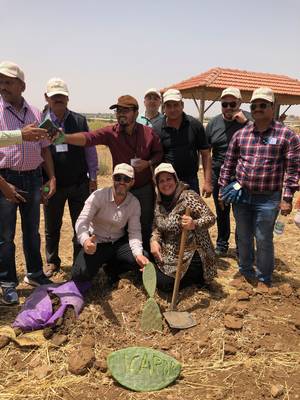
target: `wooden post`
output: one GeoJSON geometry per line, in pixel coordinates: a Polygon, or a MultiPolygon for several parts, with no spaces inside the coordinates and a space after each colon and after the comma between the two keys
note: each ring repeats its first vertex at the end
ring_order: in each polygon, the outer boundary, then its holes
{"type": "Polygon", "coordinates": [[[276,120],[278,120],[280,112],[280,104],[275,103],[274,114],[275,121],[276,120]]]}
{"type": "Polygon", "coordinates": [[[202,124],[203,124],[204,116],[205,103],[205,99],[203,97],[201,100],[200,98],[199,106],[200,104],[199,109],[199,119],[202,124]]]}

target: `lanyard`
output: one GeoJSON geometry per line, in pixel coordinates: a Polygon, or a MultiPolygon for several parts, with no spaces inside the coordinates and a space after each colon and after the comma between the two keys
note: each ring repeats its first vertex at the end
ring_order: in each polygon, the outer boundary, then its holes
{"type": "Polygon", "coordinates": [[[27,111],[27,108],[24,109],[24,114],[23,119],[18,116],[11,108],[12,107],[8,107],[7,109],[10,113],[14,115],[15,118],[24,125],[25,123],[27,111]]]}

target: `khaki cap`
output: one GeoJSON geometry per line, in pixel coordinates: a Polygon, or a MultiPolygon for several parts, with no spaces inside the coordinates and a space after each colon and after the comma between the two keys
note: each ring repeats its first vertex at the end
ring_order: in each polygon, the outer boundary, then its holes
{"type": "Polygon", "coordinates": [[[253,92],[250,102],[252,102],[257,99],[262,99],[272,103],[274,103],[275,100],[274,93],[271,88],[265,87],[262,87],[255,89],[253,92]]]}
{"type": "Polygon", "coordinates": [[[0,63],[0,74],[7,76],[7,77],[16,78],[20,79],[22,82],[25,82],[24,72],[22,71],[18,65],[12,62],[8,61],[4,61],[0,63]]]}
{"type": "Polygon", "coordinates": [[[155,88],[151,88],[147,90],[144,95],[144,99],[147,95],[152,94],[156,94],[161,100],[161,93],[155,88]]]}
{"type": "Polygon", "coordinates": [[[154,177],[156,178],[159,173],[165,172],[173,174],[177,177],[176,172],[172,165],[173,164],[167,163],[161,163],[155,168],[154,173],[154,177]]]}
{"type": "Polygon", "coordinates": [[[117,165],[116,165],[113,172],[113,176],[118,174],[122,174],[127,176],[132,179],[134,178],[134,171],[133,167],[128,164],[124,163],[122,163],[117,165]]]}
{"type": "Polygon", "coordinates": [[[171,88],[173,89],[168,89],[163,95],[163,103],[165,103],[168,101],[174,101],[178,102],[182,101],[182,97],[181,92],[177,89],[171,88]]]}
{"type": "Polygon", "coordinates": [[[52,78],[48,81],[46,89],[46,93],[48,97],[51,97],[55,95],[60,94],[68,97],[69,95],[69,91],[66,83],[60,78],[52,78]]]}
{"type": "Polygon", "coordinates": [[[238,99],[242,99],[241,94],[239,89],[234,87],[227,87],[229,88],[225,88],[222,92],[221,97],[222,98],[229,95],[234,97],[238,99]]]}

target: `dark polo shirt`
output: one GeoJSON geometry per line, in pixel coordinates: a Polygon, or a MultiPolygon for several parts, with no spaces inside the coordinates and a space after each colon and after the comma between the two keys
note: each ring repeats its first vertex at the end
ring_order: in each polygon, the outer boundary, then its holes
{"type": "MultiPolygon", "coordinates": [[[[84,132],[86,139],[86,146],[91,146],[99,144],[108,146],[112,155],[113,167],[120,163],[124,163],[131,164],[131,159],[138,158],[145,160],[151,160],[152,165],[158,164],[161,162],[163,155],[162,145],[158,136],[151,127],[136,123],[132,136],[120,130],[119,124],[112,125],[94,131],[84,132]]],[[[142,187],[148,183],[152,182],[152,171],[150,166],[141,172],[135,172],[135,181],[134,188],[142,187]]]]}
{"type": "Polygon", "coordinates": [[[208,149],[209,147],[203,126],[198,120],[193,117],[183,113],[183,119],[181,125],[178,129],[166,125],[166,118],[153,125],[153,128],[160,137],[164,152],[164,160],[167,162],[172,164],[179,178],[193,176],[197,174],[199,167],[199,151],[202,150],[208,149]]]}
{"type": "MultiPolygon", "coordinates": [[[[232,121],[228,121],[224,120],[223,116],[224,115],[220,114],[210,120],[206,128],[206,134],[208,142],[212,149],[212,164],[213,168],[220,168],[224,161],[229,142],[233,136],[237,131],[246,125],[238,122],[236,120],[232,121]]],[[[252,120],[252,116],[249,112],[243,111],[243,113],[248,120],[252,120]]]]}

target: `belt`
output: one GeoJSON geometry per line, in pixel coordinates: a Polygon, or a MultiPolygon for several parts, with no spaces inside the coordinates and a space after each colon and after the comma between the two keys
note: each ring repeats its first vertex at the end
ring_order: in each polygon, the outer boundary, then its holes
{"type": "Polygon", "coordinates": [[[252,195],[271,195],[277,192],[278,191],[249,191],[249,194],[252,195]]]}
{"type": "Polygon", "coordinates": [[[40,171],[40,167],[37,168],[32,170],[23,171],[17,170],[15,170],[7,168],[0,169],[0,175],[8,173],[18,175],[34,175],[38,172],[40,171]]]}

